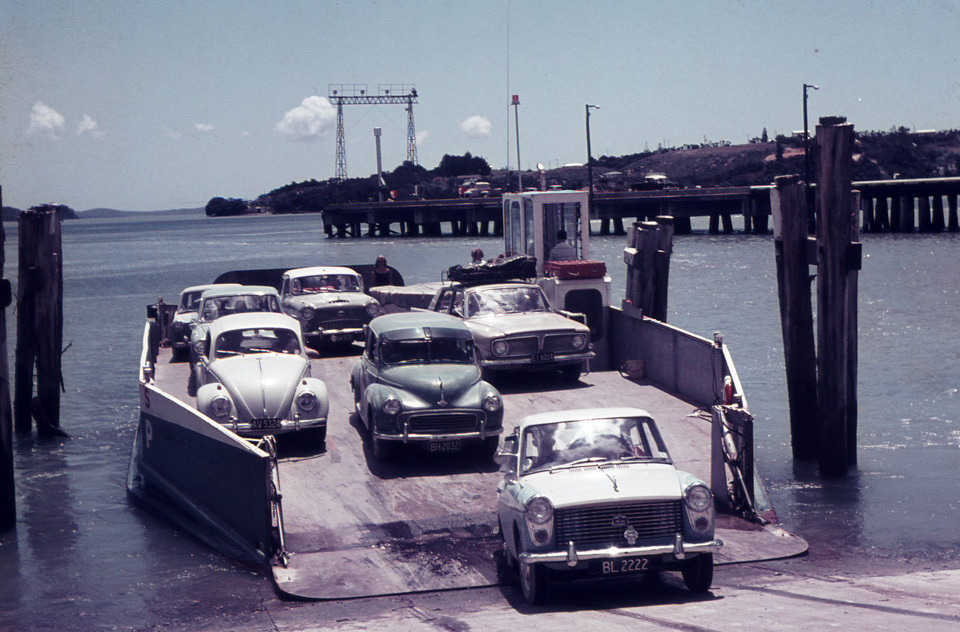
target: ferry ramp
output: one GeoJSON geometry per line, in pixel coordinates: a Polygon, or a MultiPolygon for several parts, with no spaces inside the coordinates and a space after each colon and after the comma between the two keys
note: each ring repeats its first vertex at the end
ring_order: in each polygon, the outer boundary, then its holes
{"type": "MultiPolygon", "coordinates": [[[[339,599],[496,585],[515,579],[505,572],[496,525],[496,490],[500,475],[496,465],[474,453],[431,454],[414,447],[397,451],[388,463],[373,460],[361,421],[356,417],[348,377],[356,358],[355,354],[314,360],[313,374],[326,382],[331,399],[326,448],[296,445],[294,441],[280,441],[280,473],[288,564],[272,567],[275,585],[283,596],[298,599],[339,599]]],[[[627,380],[616,372],[586,373],[575,387],[561,384],[558,380],[531,376],[499,384],[505,400],[505,432],[511,432],[521,417],[535,412],[599,406],[634,406],[648,410],[656,420],[678,467],[710,481],[710,414],[644,380],[627,380]]],[[[807,542],[773,525],[764,527],[735,516],[718,515],[718,536],[726,544],[715,559],[718,565],[795,556],[806,552],[807,542]]]]}

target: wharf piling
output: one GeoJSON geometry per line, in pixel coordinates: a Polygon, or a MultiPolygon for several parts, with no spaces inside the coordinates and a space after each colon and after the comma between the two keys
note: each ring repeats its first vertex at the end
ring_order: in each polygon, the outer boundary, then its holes
{"type": "Polygon", "coordinates": [[[856,463],[857,395],[857,297],[860,262],[858,196],[851,188],[853,126],[840,117],[824,117],[816,129],[820,160],[818,177],[817,234],[814,243],[806,236],[806,185],[793,176],[778,177],[771,198],[774,219],[777,271],[794,459],[817,459],[821,476],[844,476],[856,463]],[[808,263],[818,266],[817,290],[816,349],[814,344],[808,263]]]}
{"type": "Polygon", "coordinates": [[[667,320],[667,303],[669,267],[674,229],[673,218],[669,216],[659,216],[655,222],[635,222],[628,231],[627,246],[624,251],[624,262],[627,266],[626,300],[636,307],[639,307],[644,315],[663,322],[667,320]]]}
{"type": "Polygon", "coordinates": [[[771,193],[771,205],[774,221],[774,240],[782,336],[783,340],[793,459],[812,460],[817,457],[817,374],[811,291],[811,278],[808,264],[807,207],[806,184],[795,175],[777,177],[771,193]]]}
{"type": "MultiPolygon", "coordinates": [[[[16,503],[13,450],[12,414],[9,387],[9,369],[7,357],[7,341],[6,310],[11,302],[11,286],[8,280],[3,277],[0,281],[0,532],[13,528],[16,524],[16,503]]],[[[5,258],[5,229],[0,221],[0,271],[4,270],[5,258]]],[[[0,206],[2,206],[2,187],[0,187],[0,206]]]]}
{"type": "Polygon", "coordinates": [[[61,360],[63,323],[62,297],[63,293],[61,219],[56,206],[41,206],[24,211],[19,218],[19,258],[17,332],[15,359],[14,421],[17,432],[30,432],[32,418],[36,420],[38,434],[45,435],[63,434],[60,428],[60,394],[62,386],[61,360]],[[36,367],[36,397],[33,393],[34,367],[36,367]]]}

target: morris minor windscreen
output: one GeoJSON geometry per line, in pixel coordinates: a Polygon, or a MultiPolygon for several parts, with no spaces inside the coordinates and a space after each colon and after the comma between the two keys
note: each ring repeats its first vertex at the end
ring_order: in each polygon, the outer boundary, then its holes
{"type": "Polygon", "coordinates": [[[545,297],[539,287],[517,287],[515,288],[490,288],[473,291],[468,294],[467,303],[467,316],[472,317],[496,314],[521,313],[540,311],[551,311],[545,297]]]}
{"type": "Polygon", "coordinates": [[[615,418],[590,419],[533,425],[526,428],[521,438],[521,473],[525,474],[557,467],[569,466],[583,463],[632,460],[671,463],[670,457],[656,427],[650,418],[615,418]]]}
{"type": "Polygon", "coordinates": [[[310,294],[328,292],[360,292],[359,278],[355,275],[343,274],[327,274],[325,275],[312,275],[295,278],[291,284],[291,290],[294,295],[310,294]]]}
{"type": "Polygon", "coordinates": [[[412,340],[382,340],[380,344],[380,353],[382,361],[389,365],[408,364],[452,363],[463,364],[474,364],[473,342],[471,338],[431,338],[412,340]]]}
{"type": "Polygon", "coordinates": [[[296,333],[288,329],[276,328],[255,328],[257,329],[237,330],[224,332],[217,339],[216,358],[222,358],[253,354],[272,352],[290,354],[300,354],[300,345],[296,333]]]}
{"type": "Polygon", "coordinates": [[[204,300],[201,312],[201,318],[206,321],[211,321],[227,315],[250,312],[268,312],[283,313],[276,296],[270,295],[242,295],[224,297],[208,298],[204,300]]]}

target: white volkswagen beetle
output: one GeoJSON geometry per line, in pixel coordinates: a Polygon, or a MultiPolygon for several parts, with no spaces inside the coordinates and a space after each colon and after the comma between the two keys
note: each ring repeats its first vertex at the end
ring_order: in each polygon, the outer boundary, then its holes
{"type": "Polygon", "coordinates": [[[205,338],[197,347],[198,355],[196,365],[197,409],[240,435],[256,437],[271,434],[305,431],[321,442],[325,439],[328,408],[328,395],[325,383],[311,376],[310,363],[306,355],[298,321],[284,314],[272,313],[245,313],[222,317],[210,323],[205,338]]]}
{"type": "Polygon", "coordinates": [[[723,545],[714,536],[714,498],[708,486],[692,475],[675,468],[653,419],[647,412],[634,408],[600,408],[537,414],[522,419],[514,435],[507,436],[497,457],[506,472],[498,488],[498,519],[508,564],[519,567],[523,597],[532,604],[543,600],[549,580],[567,575],[616,577],[645,571],[680,570],[687,588],[698,593],[710,589],[713,573],[713,553],[723,545]]]}

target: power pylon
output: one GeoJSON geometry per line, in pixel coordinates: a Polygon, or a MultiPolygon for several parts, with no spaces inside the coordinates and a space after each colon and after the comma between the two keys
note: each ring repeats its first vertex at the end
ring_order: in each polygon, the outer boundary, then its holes
{"type": "Polygon", "coordinates": [[[385,104],[405,104],[408,115],[407,144],[407,160],[418,165],[413,109],[413,104],[417,102],[418,92],[413,84],[379,84],[377,94],[368,94],[367,84],[328,84],[328,99],[337,106],[337,138],[335,179],[342,182],[347,178],[346,157],[343,120],[343,104],[354,104],[376,105],[385,104]]]}

